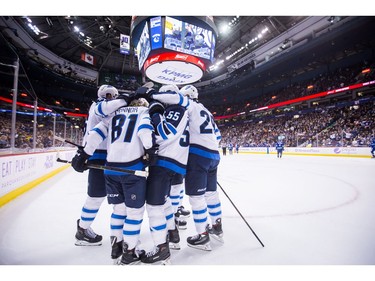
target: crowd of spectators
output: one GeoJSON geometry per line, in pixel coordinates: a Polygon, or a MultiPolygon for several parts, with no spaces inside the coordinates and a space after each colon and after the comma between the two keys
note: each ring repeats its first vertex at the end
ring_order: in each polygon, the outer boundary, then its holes
{"type": "MultiPolygon", "coordinates": [[[[332,105],[316,107],[309,111],[276,115],[266,112],[263,116],[255,115],[249,115],[236,122],[219,122],[223,138],[222,143],[243,146],[273,146],[279,136],[283,136],[285,146],[366,146],[374,135],[375,127],[374,100],[367,103],[341,107],[332,105]]],[[[280,90],[247,100],[238,104],[224,105],[210,109],[216,116],[232,114],[261,107],[270,104],[288,100],[324,91],[341,88],[350,85],[375,79],[375,71],[370,71],[363,74],[362,70],[367,68],[372,69],[373,65],[367,61],[362,64],[344,68],[340,68],[330,73],[321,74],[311,80],[293,84],[280,90]]],[[[31,117],[20,116],[16,124],[16,130],[15,147],[23,149],[33,148],[33,125],[31,117]]],[[[53,142],[52,123],[51,119],[45,118],[38,121],[36,147],[40,149],[45,149],[52,146],[53,142]]],[[[0,116],[0,123],[2,130],[0,137],[0,148],[10,148],[10,118],[4,114],[0,116]]],[[[63,99],[60,106],[75,107],[73,103],[63,99]]],[[[61,128],[61,122],[57,122],[55,131],[60,133],[67,129],[61,128]]],[[[54,98],[44,96],[44,102],[56,102],[54,98]]],[[[67,134],[71,133],[70,139],[79,138],[68,130],[67,134]]],[[[359,98],[349,94],[349,99],[359,98]]],[[[219,83],[229,83],[227,80],[219,83]]],[[[79,134],[83,134],[81,128],[79,134]]]]}
{"type": "MultiPolygon", "coordinates": [[[[250,110],[285,101],[322,92],[341,88],[358,83],[375,80],[374,64],[365,61],[360,64],[354,65],[350,67],[340,68],[328,73],[320,74],[312,79],[290,85],[279,90],[235,104],[225,104],[211,108],[207,107],[217,116],[226,116],[244,112],[246,117],[235,118],[229,122],[219,121],[223,145],[258,146],[273,146],[280,136],[284,138],[285,146],[367,146],[375,134],[375,123],[374,103],[373,99],[365,104],[338,106],[339,102],[332,98],[327,106],[310,105],[311,109],[301,114],[301,110],[295,109],[295,113],[291,112],[277,114],[271,111],[265,112],[262,116],[249,114],[250,110]],[[363,72],[366,68],[370,70],[363,72]]],[[[348,92],[345,99],[349,101],[361,98],[348,92]]],[[[219,83],[230,83],[230,78],[219,83]]],[[[374,93],[369,95],[373,97],[374,93]]]]}
{"type": "MultiPolygon", "coordinates": [[[[17,115],[15,130],[15,148],[20,150],[29,151],[34,148],[34,144],[33,137],[34,133],[33,116],[27,116],[17,115]]],[[[64,145],[60,141],[56,140],[54,141],[53,118],[49,117],[48,118],[42,117],[37,120],[35,149],[42,150],[53,148],[53,143],[56,146],[64,145]]],[[[0,133],[0,150],[8,150],[11,146],[11,119],[9,114],[0,114],[0,125],[2,129],[0,133]]],[[[71,130],[69,124],[67,129],[65,124],[60,121],[55,124],[55,134],[60,137],[64,137],[64,129],[66,139],[74,140],[80,143],[82,136],[81,129],[79,132],[71,130]]]]}
{"type": "Polygon", "coordinates": [[[302,115],[294,114],[290,114],[280,117],[271,117],[257,118],[240,122],[236,124],[220,126],[223,144],[238,144],[243,147],[262,147],[273,146],[281,135],[284,139],[285,146],[293,147],[302,146],[327,147],[345,146],[368,146],[371,141],[375,136],[375,117],[374,100],[358,105],[354,105],[341,108],[323,107],[314,109],[314,111],[302,115]]]}
{"type": "MultiPolygon", "coordinates": [[[[362,73],[363,70],[368,68],[373,69],[375,65],[367,61],[362,62],[362,63],[348,67],[340,68],[330,72],[320,74],[311,80],[293,83],[282,89],[261,95],[261,96],[250,98],[240,103],[232,104],[223,104],[219,106],[215,105],[214,107],[207,106],[210,111],[216,113],[215,116],[220,116],[229,115],[241,112],[246,112],[250,110],[259,108],[268,105],[297,98],[335,89],[343,88],[343,87],[375,79],[375,71],[373,71],[362,73]]],[[[221,87],[230,83],[232,78],[216,83],[210,87],[221,87]]]]}

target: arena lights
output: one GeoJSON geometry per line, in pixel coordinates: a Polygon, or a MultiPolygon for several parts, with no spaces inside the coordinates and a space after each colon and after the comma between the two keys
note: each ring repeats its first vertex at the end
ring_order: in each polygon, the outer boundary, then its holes
{"type": "MultiPolygon", "coordinates": [[[[33,108],[34,108],[34,105],[32,105],[20,102],[16,102],[17,105],[22,107],[33,108]]],[[[38,105],[37,109],[43,111],[52,112],[52,110],[44,107],[39,107],[38,105]]],[[[0,97],[0,100],[4,101],[8,103],[12,103],[13,101],[11,99],[3,98],[5,97],[0,97]]]]}
{"type": "Polygon", "coordinates": [[[64,115],[66,115],[66,117],[78,117],[85,118],[89,115],[85,114],[78,113],[68,112],[64,112],[64,115]]]}
{"type": "Polygon", "coordinates": [[[225,60],[230,60],[232,57],[236,55],[242,51],[246,49],[252,44],[259,41],[262,37],[263,39],[264,34],[268,31],[268,27],[263,28],[258,34],[247,43],[246,44],[239,48],[231,54],[225,58],[227,59],[225,60]]]}
{"type": "Polygon", "coordinates": [[[299,103],[305,101],[336,94],[344,92],[350,90],[352,90],[372,85],[375,85],[375,80],[374,80],[363,83],[356,84],[341,88],[323,92],[299,98],[286,101],[273,104],[259,108],[248,111],[250,112],[254,112],[269,109],[276,108],[291,104],[299,103]]]}
{"type": "MultiPolygon", "coordinates": [[[[87,116],[87,114],[83,114],[70,112],[64,112],[64,114],[68,117],[81,117],[86,118],[87,116]]],[[[16,104],[19,106],[29,108],[34,108],[34,105],[27,104],[25,103],[17,102],[16,104]]],[[[44,107],[39,107],[38,105],[37,110],[44,111],[52,113],[52,110],[44,107]]],[[[12,103],[12,100],[2,97],[0,97],[0,100],[4,101],[8,103],[12,103]]],[[[30,113],[31,116],[34,113],[30,113]]],[[[55,114],[58,116],[59,116],[59,114],[55,114]]],[[[39,116],[39,113],[38,114],[39,116]]]]}
{"type": "Polygon", "coordinates": [[[224,63],[224,60],[219,60],[221,61],[218,61],[213,65],[209,67],[209,70],[212,71],[216,69],[224,63]]]}
{"type": "Polygon", "coordinates": [[[43,39],[48,37],[48,34],[41,31],[40,30],[36,25],[32,24],[32,20],[28,17],[26,17],[28,16],[24,17],[26,21],[27,26],[33,31],[35,35],[40,36],[42,36],[39,38],[43,39]]]}
{"type": "Polygon", "coordinates": [[[93,48],[92,43],[93,43],[92,38],[86,35],[85,34],[79,27],[78,25],[74,25],[75,22],[69,16],[65,18],[67,19],[69,25],[73,26],[73,32],[77,34],[77,37],[79,41],[83,43],[87,46],[91,48],[93,48]]]}
{"type": "Polygon", "coordinates": [[[222,24],[220,27],[220,32],[221,34],[225,34],[233,27],[239,23],[240,19],[240,17],[239,16],[235,16],[229,23],[222,24]]]}
{"type": "MultiPolygon", "coordinates": [[[[315,99],[321,97],[323,97],[340,93],[350,90],[358,89],[363,87],[375,85],[375,80],[374,80],[366,82],[357,84],[356,84],[341,88],[323,92],[299,98],[286,101],[273,104],[255,109],[249,111],[249,113],[276,108],[281,107],[292,104],[301,103],[299,102],[315,99]]],[[[226,119],[238,116],[242,114],[242,111],[241,113],[237,113],[229,115],[221,116],[215,116],[214,118],[215,120],[226,119]]],[[[230,120],[226,120],[224,121],[228,121],[230,120]]]]}
{"type": "Polygon", "coordinates": [[[228,24],[228,26],[233,27],[239,23],[240,19],[240,18],[239,16],[235,16],[228,24]]]}
{"type": "Polygon", "coordinates": [[[341,20],[341,17],[339,16],[330,16],[327,20],[332,24],[335,22],[337,22],[341,20]]]}

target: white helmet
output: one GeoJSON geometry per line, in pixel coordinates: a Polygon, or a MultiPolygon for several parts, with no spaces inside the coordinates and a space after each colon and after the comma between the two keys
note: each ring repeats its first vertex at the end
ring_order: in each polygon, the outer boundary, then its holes
{"type": "Polygon", "coordinates": [[[97,95],[98,93],[98,98],[107,99],[113,99],[117,98],[119,94],[117,89],[114,87],[110,85],[102,85],[98,90],[97,95]],[[108,96],[109,95],[111,96],[108,96]]]}
{"type": "Polygon", "coordinates": [[[190,85],[186,85],[180,89],[180,93],[184,96],[190,97],[188,98],[195,100],[193,99],[198,99],[198,91],[195,86],[190,85]]]}

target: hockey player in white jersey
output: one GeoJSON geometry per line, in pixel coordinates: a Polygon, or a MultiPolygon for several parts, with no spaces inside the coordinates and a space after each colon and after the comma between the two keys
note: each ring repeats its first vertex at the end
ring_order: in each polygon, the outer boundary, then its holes
{"type": "MultiPolygon", "coordinates": [[[[107,143],[108,154],[106,166],[126,169],[131,170],[145,170],[146,164],[143,159],[145,152],[149,154],[151,158],[157,151],[154,132],[148,112],[147,103],[145,100],[135,100],[127,107],[121,107],[112,114],[105,118],[96,126],[89,133],[86,144],[79,155],[75,156],[72,161],[72,166],[77,170],[84,169],[87,160],[99,144],[104,139],[108,138],[107,143]]],[[[114,213],[118,214],[118,223],[116,228],[111,228],[111,236],[113,236],[112,249],[112,256],[115,252],[122,253],[120,264],[135,264],[140,262],[141,253],[136,250],[140,233],[145,207],[146,185],[146,178],[127,173],[120,172],[109,170],[105,170],[105,174],[108,203],[113,205],[114,213]]]]}
{"type": "Polygon", "coordinates": [[[219,143],[221,139],[221,135],[212,115],[209,110],[204,107],[204,105],[198,102],[198,91],[193,85],[188,85],[180,88],[180,94],[190,99],[189,110],[189,121],[190,143],[189,154],[185,184],[185,190],[192,208],[193,217],[198,234],[187,238],[187,244],[191,247],[204,250],[211,250],[210,241],[210,236],[223,243],[222,218],[221,204],[217,188],[217,169],[220,162],[219,143]],[[208,214],[212,225],[210,226],[208,220],[208,214]]]}
{"type": "MultiPolygon", "coordinates": [[[[178,104],[188,108],[190,142],[189,155],[185,180],[185,192],[189,197],[196,229],[198,234],[194,236],[188,237],[187,242],[188,246],[204,250],[211,250],[210,241],[210,236],[223,243],[222,216],[221,204],[217,188],[217,170],[220,160],[220,156],[218,148],[221,139],[221,135],[212,115],[202,104],[198,102],[198,92],[196,88],[190,84],[181,88],[178,93],[172,86],[168,89],[157,92],[152,89],[143,88],[143,93],[144,97],[154,99],[166,104],[178,104]],[[207,220],[209,215],[211,223],[207,220]]],[[[142,89],[137,90],[140,93],[142,89]]]]}
{"type": "MultiPolygon", "coordinates": [[[[149,111],[155,131],[157,144],[159,145],[159,149],[156,162],[149,167],[149,175],[147,179],[147,184],[146,207],[149,219],[151,234],[155,245],[154,249],[142,257],[142,263],[163,264],[169,263],[170,254],[169,247],[173,249],[180,249],[179,243],[180,239],[178,229],[175,224],[173,210],[169,196],[173,178],[179,174],[182,178],[185,174],[188,155],[189,143],[188,117],[186,108],[177,104],[164,107],[163,103],[152,101],[150,104],[149,111]]],[[[167,88],[172,86],[162,86],[159,91],[161,93],[167,88]]],[[[177,86],[173,86],[177,92],[178,90],[177,86]]]]}
{"type": "MultiPolygon", "coordinates": [[[[102,236],[97,234],[92,230],[91,226],[96,217],[97,214],[102,203],[106,197],[105,180],[103,170],[89,169],[88,176],[87,198],[82,208],[80,219],[77,220],[77,231],[75,235],[76,240],[75,245],[79,246],[102,245],[102,236]]],[[[118,90],[114,87],[110,85],[102,85],[98,90],[97,94],[98,96],[98,100],[92,103],[91,107],[90,107],[85,129],[85,133],[83,141],[83,146],[86,141],[89,131],[95,127],[100,122],[102,118],[94,113],[95,109],[98,103],[105,101],[112,100],[118,96],[118,90]]],[[[103,142],[99,144],[93,155],[89,159],[90,164],[104,165],[107,154],[107,144],[105,139],[103,142]]]]}
{"type": "MultiPolygon", "coordinates": [[[[130,93],[123,93],[119,94],[115,100],[103,100],[97,103],[96,107],[94,109],[95,114],[102,117],[105,117],[111,114],[119,108],[125,106],[129,105],[134,99],[142,98],[144,96],[136,96],[136,93],[132,92],[130,93]]],[[[141,87],[144,88],[149,89],[153,87],[155,83],[151,82],[147,82],[141,87]]]]}

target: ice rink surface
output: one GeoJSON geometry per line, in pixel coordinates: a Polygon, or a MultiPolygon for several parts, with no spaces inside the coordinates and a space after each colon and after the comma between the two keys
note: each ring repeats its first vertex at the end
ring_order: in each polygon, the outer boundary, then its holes
{"type": "MultiPolygon", "coordinates": [[[[180,279],[194,280],[193,271],[201,272],[205,264],[202,276],[211,276],[223,270],[230,274],[247,274],[246,280],[260,280],[274,269],[278,280],[286,269],[291,281],[294,273],[303,274],[306,280],[314,276],[315,269],[323,271],[322,278],[330,276],[335,280],[343,274],[340,280],[352,275],[357,280],[374,277],[375,253],[375,159],[285,155],[280,159],[273,154],[261,155],[234,154],[223,156],[219,168],[218,182],[265,246],[261,245],[219,186],[223,215],[224,244],[215,241],[211,241],[212,251],[208,252],[190,248],[186,244],[186,237],[196,233],[191,216],[188,220],[188,229],[180,231],[182,249],[178,251],[171,250],[171,267],[162,267],[162,273],[174,268],[171,274],[184,271],[180,279]],[[256,278],[250,278],[256,273],[256,278]]],[[[0,208],[0,265],[35,265],[20,268],[35,271],[48,265],[46,273],[52,269],[61,272],[79,270],[85,272],[86,266],[120,274],[123,267],[113,266],[110,257],[109,220],[112,209],[105,201],[92,227],[95,231],[103,236],[103,246],[79,247],[74,245],[77,220],[86,197],[87,173],[78,173],[69,168],[0,208]],[[50,265],[65,265],[56,267],[50,265]]],[[[148,251],[151,247],[147,213],[145,214],[141,235],[142,246],[148,251]]],[[[126,267],[126,272],[145,275],[151,266],[126,267]]],[[[0,272],[4,269],[14,271],[14,267],[0,266],[0,272]]],[[[185,208],[191,209],[186,195],[184,201],[185,208]]],[[[95,275],[100,276],[101,271],[95,275]]]]}

